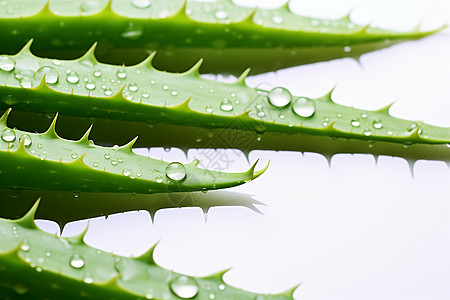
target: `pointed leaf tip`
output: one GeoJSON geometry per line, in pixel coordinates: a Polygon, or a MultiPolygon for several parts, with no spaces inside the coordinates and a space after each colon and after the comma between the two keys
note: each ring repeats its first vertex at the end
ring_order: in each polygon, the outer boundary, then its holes
{"type": "Polygon", "coordinates": [[[17,56],[24,55],[32,54],[31,53],[31,47],[34,41],[34,40],[32,37],[17,54],[17,56]]]}
{"type": "Polygon", "coordinates": [[[59,114],[58,112],[57,112],[50,125],[46,132],[43,133],[44,135],[49,137],[52,138],[59,138],[59,137],[56,132],[56,125],[59,114]]]}
{"type": "Polygon", "coordinates": [[[66,237],[66,240],[73,244],[85,244],[84,242],[84,238],[89,228],[90,224],[89,219],[86,225],[86,228],[79,234],[74,236],[68,237],[66,237]]]}
{"type": "Polygon", "coordinates": [[[0,125],[8,126],[7,125],[7,120],[12,110],[12,108],[8,108],[3,114],[0,118],[0,125]]]}
{"type": "Polygon", "coordinates": [[[88,61],[92,63],[93,64],[97,64],[98,62],[95,56],[95,51],[98,44],[96,41],[86,52],[86,53],[77,60],[82,61],[88,61]]]}
{"type": "Polygon", "coordinates": [[[35,225],[34,221],[36,212],[40,204],[41,198],[38,198],[37,200],[28,212],[22,217],[18,219],[13,221],[13,223],[15,223],[19,225],[28,228],[35,229],[39,228],[35,225]]]}
{"type": "Polygon", "coordinates": [[[154,253],[155,249],[160,242],[160,240],[158,240],[151,248],[141,255],[135,258],[134,259],[142,262],[147,264],[151,264],[156,265],[156,264],[153,257],[154,257],[154,253]]]}
{"type": "Polygon", "coordinates": [[[241,84],[245,85],[245,80],[248,76],[251,71],[251,68],[247,68],[239,77],[236,82],[236,84],[241,84]]]}
{"type": "Polygon", "coordinates": [[[78,141],[79,142],[86,143],[90,143],[89,140],[89,136],[92,130],[93,126],[93,125],[92,123],[84,134],[78,141]]]}
{"type": "Polygon", "coordinates": [[[153,64],[154,57],[156,56],[157,52],[158,51],[154,51],[150,53],[149,56],[142,61],[136,65],[134,66],[137,68],[143,68],[154,69],[153,64]]]}
{"type": "Polygon", "coordinates": [[[269,167],[270,163],[270,159],[268,162],[266,166],[261,170],[255,172],[254,170],[256,166],[256,163],[260,160],[258,159],[252,167],[253,167],[253,173],[252,180],[257,178],[263,174],[265,172],[266,172],[269,167]]]}
{"type": "Polygon", "coordinates": [[[124,145],[119,148],[122,149],[126,149],[130,151],[132,151],[132,149],[137,140],[138,140],[139,136],[134,137],[131,141],[124,145]]]}
{"type": "Polygon", "coordinates": [[[199,70],[203,63],[203,58],[200,58],[190,69],[183,73],[183,75],[193,75],[198,76],[199,74],[199,70]]]}

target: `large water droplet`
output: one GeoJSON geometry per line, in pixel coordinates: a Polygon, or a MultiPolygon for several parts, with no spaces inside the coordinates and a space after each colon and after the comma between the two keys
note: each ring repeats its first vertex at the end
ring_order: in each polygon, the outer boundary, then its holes
{"type": "Polygon", "coordinates": [[[180,163],[176,162],[173,162],[168,165],[167,166],[165,170],[166,174],[166,176],[170,179],[174,181],[179,181],[183,180],[186,176],[186,169],[184,165],[180,163]]]}
{"type": "Polygon", "coordinates": [[[50,84],[54,84],[58,82],[59,76],[58,72],[52,67],[48,66],[45,66],[38,69],[35,74],[34,77],[36,80],[42,80],[42,79],[45,74],[45,79],[46,83],[50,84]]]}
{"type": "Polygon", "coordinates": [[[133,6],[137,8],[141,8],[142,9],[147,8],[151,6],[151,1],[149,0],[133,0],[132,3],[133,6]]]}
{"type": "Polygon", "coordinates": [[[89,90],[93,90],[97,87],[96,86],[95,82],[91,79],[90,79],[86,82],[85,87],[85,88],[89,90]]]}
{"type": "Polygon", "coordinates": [[[163,181],[162,177],[160,176],[156,176],[155,181],[158,183],[162,183],[163,181]]]}
{"type": "Polygon", "coordinates": [[[128,90],[132,92],[136,92],[138,89],[138,87],[136,83],[130,83],[128,86],[128,90]]]}
{"type": "Polygon", "coordinates": [[[95,70],[93,73],[94,77],[98,78],[102,76],[102,74],[100,70],[95,70]]]}
{"type": "Polygon", "coordinates": [[[31,137],[27,134],[24,134],[20,136],[19,141],[20,143],[24,142],[24,146],[26,147],[30,147],[32,143],[32,141],[31,137]]]}
{"type": "Polygon", "coordinates": [[[218,287],[220,291],[224,291],[226,287],[224,284],[219,284],[219,286],[218,287]]]}
{"type": "Polygon", "coordinates": [[[116,76],[121,79],[125,79],[127,77],[127,73],[125,69],[124,68],[120,68],[116,73],[116,76]]]}
{"type": "Polygon", "coordinates": [[[215,13],[215,18],[219,20],[224,20],[228,18],[228,13],[225,11],[220,10],[215,13]]]}
{"type": "Polygon", "coordinates": [[[192,278],[182,275],[178,276],[170,281],[169,284],[171,291],[177,296],[183,299],[190,299],[194,297],[198,294],[199,289],[197,284],[195,280],[192,278]]]}
{"type": "Polygon", "coordinates": [[[352,119],[351,122],[351,126],[354,127],[359,127],[361,124],[359,119],[355,118],[356,119],[352,119]]]}
{"type": "Polygon", "coordinates": [[[371,133],[370,129],[366,128],[365,130],[364,128],[363,135],[366,136],[371,136],[372,135],[372,131],[371,133]]]}
{"type": "Polygon", "coordinates": [[[377,119],[373,121],[372,126],[376,129],[381,129],[383,126],[382,121],[377,119]]]}
{"type": "Polygon", "coordinates": [[[84,13],[88,13],[96,11],[101,9],[101,4],[99,1],[91,0],[86,0],[88,1],[83,1],[80,5],[80,10],[84,13]]]}
{"type": "Polygon", "coordinates": [[[283,17],[276,15],[278,16],[273,16],[272,21],[275,24],[279,25],[283,23],[284,21],[283,17]]]}
{"type": "Polygon", "coordinates": [[[221,102],[220,107],[220,108],[223,112],[224,111],[228,112],[233,110],[233,105],[231,101],[227,99],[225,99],[221,102]]]}
{"type": "Polygon", "coordinates": [[[111,96],[113,93],[112,89],[108,88],[107,87],[104,91],[104,94],[107,96],[111,96]]]}
{"type": "Polygon", "coordinates": [[[84,267],[85,263],[84,259],[79,255],[77,254],[75,254],[71,257],[70,262],[70,266],[76,269],[80,269],[84,267]]]}
{"type": "Polygon", "coordinates": [[[27,240],[24,240],[21,245],[20,248],[22,251],[27,252],[29,251],[31,247],[30,246],[27,240]]]}
{"type": "Polygon", "coordinates": [[[11,57],[7,56],[0,56],[0,69],[8,72],[14,70],[16,64],[15,60],[11,57]]]}
{"type": "Polygon", "coordinates": [[[283,107],[287,105],[291,102],[292,96],[290,92],[286,89],[281,87],[276,87],[270,91],[268,95],[269,101],[273,106],[278,107],[283,107]]]}
{"type": "Polygon", "coordinates": [[[78,74],[74,71],[70,71],[67,75],[66,79],[67,81],[68,82],[74,84],[79,82],[79,78],[78,74]]]}
{"type": "Polygon", "coordinates": [[[299,98],[293,102],[292,106],[293,112],[302,117],[311,117],[315,112],[315,104],[311,99],[303,97],[299,98]]]}
{"type": "Polygon", "coordinates": [[[131,170],[127,169],[123,169],[122,174],[125,176],[130,176],[131,174],[131,170]]]}
{"type": "Polygon", "coordinates": [[[16,135],[14,131],[10,129],[4,129],[2,132],[1,137],[3,141],[8,142],[12,142],[16,139],[16,135]]]}

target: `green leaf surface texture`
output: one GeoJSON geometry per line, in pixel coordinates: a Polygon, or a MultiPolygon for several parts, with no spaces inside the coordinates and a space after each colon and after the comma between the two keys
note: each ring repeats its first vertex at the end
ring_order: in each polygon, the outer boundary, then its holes
{"type": "Polygon", "coordinates": [[[237,6],[228,0],[208,2],[178,0],[145,2],[122,0],[75,1],[55,0],[36,0],[31,2],[25,0],[3,1],[0,7],[0,39],[10,41],[0,46],[0,52],[11,54],[16,53],[22,45],[32,38],[36,40],[35,50],[38,55],[62,58],[73,58],[79,56],[95,42],[99,42],[99,57],[103,62],[135,64],[151,50],[163,50],[158,63],[166,68],[178,69],[191,64],[200,57],[207,58],[206,71],[211,72],[239,72],[244,67],[250,64],[256,72],[273,70],[283,67],[343,57],[357,57],[366,52],[386,47],[401,41],[415,39],[429,35],[436,31],[422,32],[417,29],[409,32],[398,32],[352,23],[348,15],[336,20],[311,18],[292,13],[288,4],[276,9],[266,9],[237,6]]]}
{"type": "Polygon", "coordinates": [[[180,274],[163,268],[157,265],[153,258],[154,247],[140,257],[135,258],[123,257],[92,248],[82,242],[86,231],[82,235],[66,238],[60,237],[40,231],[34,223],[34,215],[38,205],[38,201],[27,215],[17,220],[0,219],[0,234],[2,241],[0,248],[0,299],[151,299],[159,300],[186,299],[274,299],[292,299],[293,290],[276,295],[260,295],[235,288],[227,285],[222,278],[225,271],[205,277],[192,277],[180,274]]]}

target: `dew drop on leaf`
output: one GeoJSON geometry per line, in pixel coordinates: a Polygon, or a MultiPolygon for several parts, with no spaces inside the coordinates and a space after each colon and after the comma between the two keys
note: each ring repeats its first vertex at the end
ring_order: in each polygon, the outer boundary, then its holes
{"type": "Polygon", "coordinates": [[[44,66],[44,67],[39,68],[36,72],[34,76],[35,79],[40,81],[43,77],[45,74],[45,79],[46,83],[51,84],[55,84],[57,83],[59,79],[59,75],[57,71],[52,67],[48,66],[44,66]]]}
{"type": "Polygon", "coordinates": [[[383,126],[382,121],[377,119],[373,121],[372,126],[376,129],[381,129],[383,126]]]}
{"type": "Polygon", "coordinates": [[[84,259],[79,255],[78,254],[74,254],[70,259],[70,266],[76,269],[80,269],[84,267],[85,263],[84,259]]]}
{"type": "Polygon", "coordinates": [[[281,87],[276,87],[269,92],[268,97],[269,101],[273,106],[278,107],[283,107],[287,105],[291,102],[292,96],[290,92],[286,89],[281,87]]]}
{"type": "Polygon", "coordinates": [[[176,277],[169,282],[169,286],[171,291],[177,296],[183,299],[190,299],[195,297],[198,293],[199,289],[197,284],[195,280],[192,278],[182,275],[176,277]]]}
{"type": "Polygon", "coordinates": [[[151,1],[149,0],[133,0],[132,3],[133,6],[137,8],[143,9],[148,8],[151,6],[151,1]]]}
{"type": "Polygon", "coordinates": [[[15,60],[11,57],[7,56],[0,56],[0,69],[8,72],[14,70],[16,64],[15,60]]]}
{"type": "Polygon", "coordinates": [[[178,162],[173,162],[169,164],[168,164],[165,170],[166,174],[166,176],[170,179],[174,181],[180,181],[186,178],[186,169],[184,165],[178,162]]]}
{"type": "Polygon", "coordinates": [[[302,117],[311,117],[315,112],[315,103],[310,99],[308,98],[302,97],[295,100],[292,105],[292,108],[295,114],[302,117]]]}
{"type": "Polygon", "coordinates": [[[20,136],[19,141],[21,143],[23,142],[25,147],[27,147],[27,148],[31,146],[32,142],[32,141],[31,137],[27,134],[24,134],[20,136]]]}
{"type": "Polygon", "coordinates": [[[116,76],[121,79],[125,79],[127,77],[127,73],[125,69],[124,68],[120,68],[116,73],[116,76]]]}
{"type": "Polygon", "coordinates": [[[74,84],[79,82],[79,78],[78,74],[74,71],[72,71],[68,73],[66,78],[67,82],[74,84]]]}
{"type": "Polygon", "coordinates": [[[231,101],[227,99],[225,99],[221,102],[220,107],[220,109],[223,111],[228,112],[233,110],[233,105],[231,101]]]}
{"type": "Polygon", "coordinates": [[[16,135],[14,131],[10,129],[4,129],[2,132],[1,137],[3,141],[8,142],[12,142],[16,139],[16,135]]]}

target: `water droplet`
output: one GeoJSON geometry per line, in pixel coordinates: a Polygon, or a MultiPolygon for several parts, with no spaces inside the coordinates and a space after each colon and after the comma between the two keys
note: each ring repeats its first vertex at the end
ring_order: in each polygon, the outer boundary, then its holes
{"type": "Polygon", "coordinates": [[[177,96],[178,95],[178,91],[174,90],[171,90],[170,94],[173,96],[177,96]]]}
{"type": "Polygon", "coordinates": [[[195,297],[198,293],[199,289],[195,279],[182,275],[176,277],[169,282],[169,286],[172,292],[177,296],[183,299],[190,299],[195,297]]]}
{"type": "Polygon", "coordinates": [[[8,72],[14,70],[16,64],[15,60],[11,57],[7,56],[0,56],[0,69],[8,72]]]}
{"type": "Polygon", "coordinates": [[[348,53],[352,51],[352,48],[348,46],[345,46],[343,49],[344,52],[348,53]]]}
{"type": "Polygon", "coordinates": [[[52,255],[50,251],[48,250],[45,251],[45,256],[48,257],[50,257],[52,255]]]}
{"type": "Polygon", "coordinates": [[[119,163],[115,160],[111,160],[111,164],[114,166],[115,166],[119,163]]]}
{"type": "Polygon", "coordinates": [[[73,193],[74,197],[74,198],[78,198],[80,194],[81,193],[75,192],[73,193]]]}
{"type": "Polygon", "coordinates": [[[116,76],[121,79],[125,79],[127,77],[127,73],[125,69],[124,68],[120,68],[118,71],[117,69],[116,76]]]}
{"type": "Polygon", "coordinates": [[[214,294],[212,293],[210,293],[208,298],[212,300],[216,298],[214,294]]]}
{"type": "Polygon", "coordinates": [[[281,87],[276,87],[269,92],[268,97],[269,101],[273,106],[278,107],[283,107],[287,105],[291,102],[292,96],[290,92],[286,89],[281,87]]]}
{"type": "Polygon", "coordinates": [[[284,19],[280,16],[275,16],[272,18],[272,22],[275,24],[279,24],[278,25],[283,23],[284,21],[284,19]]]}
{"type": "Polygon", "coordinates": [[[72,153],[71,156],[72,160],[73,159],[79,158],[78,157],[77,153],[72,153]]]}
{"type": "Polygon", "coordinates": [[[124,158],[120,157],[116,160],[120,163],[123,163],[123,159],[124,158]]]}
{"type": "Polygon", "coordinates": [[[128,90],[132,92],[136,92],[138,89],[138,87],[136,83],[130,83],[128,86],[128,90]]]}
{"type": "Polygon", "coordinates": [[[126,176],[130,176],[131,175],[131,171],[128,169],[124,169],[122,172],[123,175],[126,176]]]}
{"type": "Polygon", "coordinates": [[[21,143],[23,142],[25,147],[27,147],[27,148],[31,146],[32,142],[31,138],[28,134],[24,134],[20,136],[19,141],[21,143]]]}
{"type": "Polygon", "coordinates": [[[173,163],[168,164],[165,170],[166,174],[166,176],[170,179],[174,181],[180,181],[186,178],[186,169],[184,165],[180,163],[176,162],[171,162],[173,163]]]}
{"type": "Polygon", "coordinates": [[[53,65],[60,66],[61,64],[62,63],[58,60],[56,59],[55,58],[52,62],[53,65]]]}
{"type": "Polygon", "coordinates": [[[205,108],[205,110],[206,112],[210,113],[214,110],[213,109],[211,105],[207,105],[205,108]]]}
{"type": "Polygon", "coordinates": [[[231,101],[227,99],[225,99],[221,102],[220,107],[220,108],[223,112],[224,111],[228,112],[233,110],[233,105],[231,101]]]}
{"type": "Polygon", "coordinates": [[[98,162],[94,162],[93,165],[93,167],[97,168],[99,165],[99,163],[98,162]]]}
{"type": "Polygon", "coordinates": [[[143,34],[143,28],[139,26],[135,26],[133,23],[129,23],[127,27],[125,28],[124,32],[122,32],[121,36],[124,38],[132,40],[136,40],[140,38],[143,34]]]}
{"type": "Polygon", "coordinates": [[[34,76],[35,79],[40,81],[43,77],[45,74],[45,79],[46,83],[51,84],[55,84],[58,82],[59,76],[58,72],[52,67],[48,66],[44,66],[44,67],[39,68],[36,72],[34,76]]]}
{"type": "Polygon", "coordinates": [[[265,115],[264,111],[258,111],[257,114],[258,117],[263,118],[265,115]]]}
{"type": "Polygon", "coordinates": [[[101,3],[98,2],[100,1],[90,0],[86,0],[88,1],[83,1],[80,5],[80,10],[84,13],[88,13],[96,11],[101,9],[101,3]]]}
{"type": "Polygon", "coordinates": [[[160,176],[156,176],[155,181],[158,183],[162,183],[163,181],[162,177],[160,176]]]}
{"type": "Polygon", "coordinates": [[[281,119],[285,119],[285,115],[284,114],[280,114],[279,117],[281,119]]]}
{"type": "Polygon", "coordinates": [[[29,291],[28,288],[24,285],[20,283],[18,283],[14,285],[14,290],[18,295],[22,295],[26,294],[29,291]]]}
{"type": "Polygon", "coordinates": [[[365,119],[369,118],[368,117],[367,113],[361,113],[361,118],[365,119]]]}
{"type": "Polygon", "coordinates": [[[359,127],[361,124],[359,119],[355,118],[356,119],[352,119],[351,122],[351,126],[354,127],[359,127]]]}
{"type": "Polygon", "coordinates": [[[85,266],[85,262],[83,258],[80,255],[76,254],[75,254],[71,257],[70,262],[70,266],[76,269],[80,269],[84,267],[85,266]]]}
{"type": "Polygon", "coordinates": [[[104,158],[108,160],[109,158],[110,160],[111,156],[109,153],[105,153],[104,158]]]}
{"type": "Polygon", "coordinates": [[[93,90],[97,87],[96,86],[95,82],[91,79],[90,79],[86,82],[85,87],[85,88],[89,90],[93,90]]]}
{"type": "Polygon", "coordinates": [[[371,133],[370,129],[366,128],[365,130],[364,128],[363,135],[366,136],[371,136],[372,135],[372,131],[371,133]]]}
{"type": "Polygon", "coordinates": [[[149,0],[133,0],[132,3],[132,4],[134,7],[142,9],[147,8],[151,6],[151,1],[149,0]]]}
{"type": "Polygon", "coordinates": [[[94,280],[92,276],[89,272],[87,272],[84,277],[83,281],[88,284],[90,284],[94,282],[94,280]]]}
{"type": "Polygon", "coordinates": [[[74,71],[70,71],[72,72],[68,73],[66,78],[67,82],[74,84],[79,82],[79,78],[78,74],[74,71]]]}
{"type": "Polygon", "coordinates": [[[41,160],[45,160],[46,156],[46,151],[43,151],[39,156],[41,160]]]}
{"type": "Polygon", "coordinates": [[[410,133],[411,132],[418,128],[418,124],[417,123],[413,123],[409,125],[407,129],[410,133]]]}
{"type": "Polygon", "coordinates": [[[215,13],[215,18],[219,20],[224,20],[228,18],[228,13],[225,11],[220,10],[215,13]]]}
{"type": "Polygon", "coordinates": [[[164,90],[168,90],[169,89],[168,85],[163,85],[162,88],[164,90]]]}
{"type": "Polygon", "coordinates": [[[224,284],[220,284],[218,287],[220,291],[224,291],[226,287],[224,284]]]}
{"type": "Polygon", "coordinates": [[[377,119],[375,120],[374,120],[372,124],[375,129],[381,129],[383,126],[382,121],[377,119]]]}
{"type": "Polygon", "coordinates": [[[12,142],[16,139],[16,135],[14,131],[10,129],[4,129],[1,135],[2,140],[6,142],[12,142]]]}
{"type": "Polygon", "coordinates": [[[315,112],[315,104],[311,99],[303,97],[299,98],[293,102],[292,106],[293,112],[302,117],[311,117],[315,112]]]}
{"type": "Polygon", "coordinates": [[[28,252],[30,250],[30,246],[28,242],[29,241],[24,240],[20,247],[21,250],[25,252],[28,252]]]}

